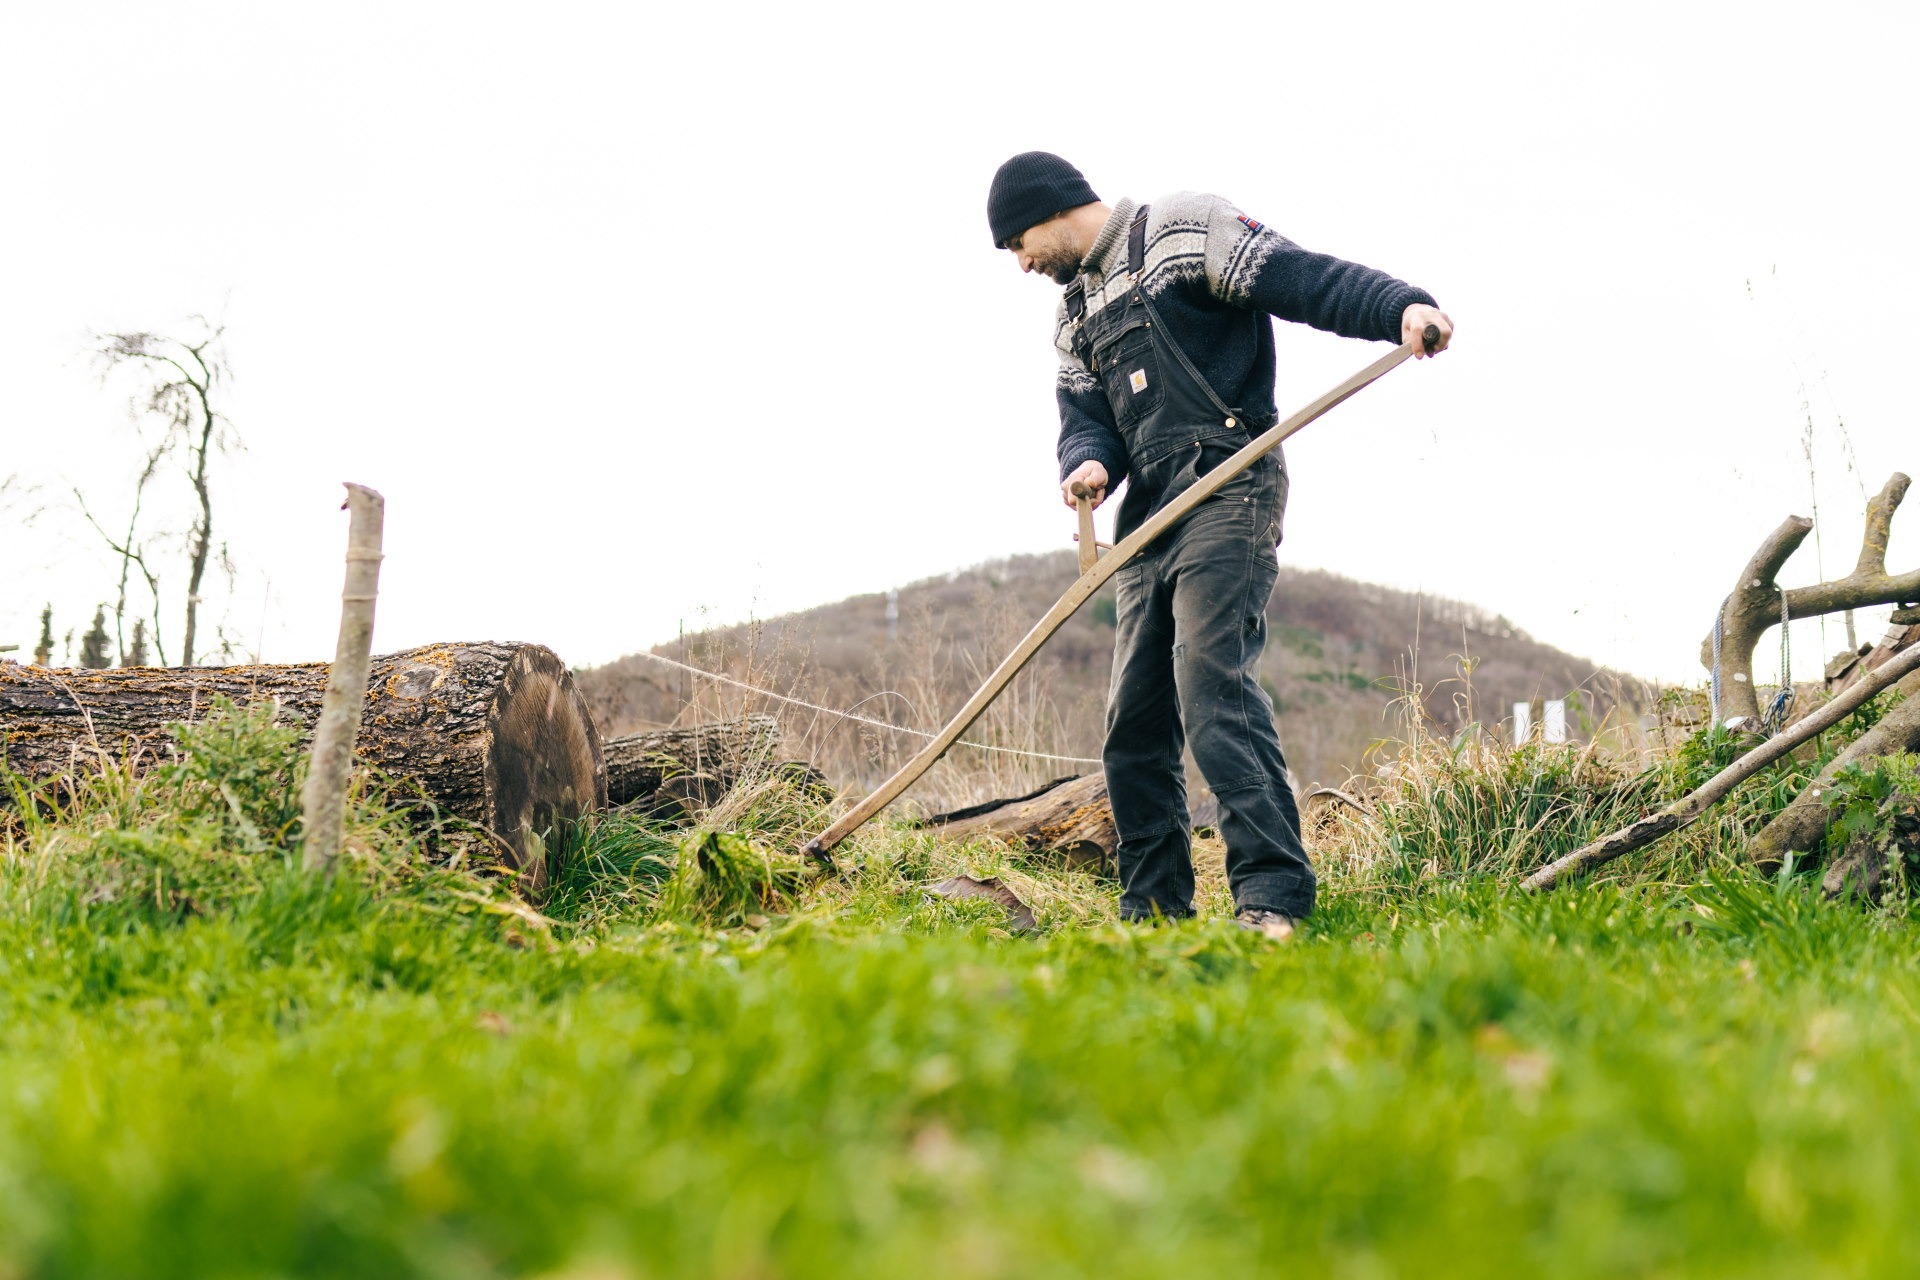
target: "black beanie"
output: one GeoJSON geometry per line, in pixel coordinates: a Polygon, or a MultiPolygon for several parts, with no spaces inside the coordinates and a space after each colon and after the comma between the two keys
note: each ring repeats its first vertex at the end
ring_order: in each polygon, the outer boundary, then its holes
{"type": "Polygon", "coordinates": [[[1099,200],[1079,170],[1059,156],[1041,150],[1017,154],[999,167],[990,186],[987,209],[995,249],[1004,246],[1007,241],[1060,212],[1099,200]]]}

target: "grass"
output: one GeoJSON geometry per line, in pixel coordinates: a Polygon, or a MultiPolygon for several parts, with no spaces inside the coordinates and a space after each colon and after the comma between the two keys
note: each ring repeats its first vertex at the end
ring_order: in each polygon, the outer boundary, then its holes
{"type": "MultiPolygon", "coordinates": [[[[1434,742],[1402,755],[1369,808],[1321,827],[1322,909],[1291,942],[1276,945],[1227,924],[1216,846],[1202,848],[1205,920],[1157,930],[1114,921],[1111,884],[978,844],[953,848],[906,830],[867,829],[850,844],[844,877],[814,880],[783,852],[814,816],[803,797],[763,794],[715,831],[685,834],[616,815],[561,842],[567,867],[539,913],[514,900],[498,878],[434,862],[377,784],[355,802],[344,871],[327,885],[299,875],[289,815],[298,772],[272,724],[232,713],[185,732],[179,762],[143,774],[111,769],[75,796],[24,795],[0,844],[0,1276],[1154,1276],[1223,1273],[1355,1276],[1904,1274],[1920,1243],[1907,1189],[1920,1175],[1920,960],[1904,903],[1876,912],[1823,903],[1802,876],[1762,882],[1736,868],[1718,828],[1611,879],[1538,899],[1514,895],[1506,869],[1551,853],[1551,828],[1609,821],[1630,786],[1658,795],[1681,776],[1564,759],[1485,756],[1434,742]],[[929,897],[925,884],[960,870],[1000,876],[1037,909],[1036,935],[1012,937],[997,906],[929,897]]],[[[1753,822],[1770,802],[1762,785],[1735,804],[1753,822]]]]}

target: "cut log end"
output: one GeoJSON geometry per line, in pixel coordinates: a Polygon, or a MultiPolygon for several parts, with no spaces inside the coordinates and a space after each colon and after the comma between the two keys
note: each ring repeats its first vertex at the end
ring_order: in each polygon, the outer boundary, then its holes
{"type": "Polygon", "coordinates": [[[536,893],[544,889],[549,876],[548,843],[569,824],[607,804],[607,777],[599,738],[567,667],[548,649],[530,646],[517,651],[488,709],[487,730],[490,744],[485,774],[492,831],[508,846],[521,873],[523,884],[536,893]]]}

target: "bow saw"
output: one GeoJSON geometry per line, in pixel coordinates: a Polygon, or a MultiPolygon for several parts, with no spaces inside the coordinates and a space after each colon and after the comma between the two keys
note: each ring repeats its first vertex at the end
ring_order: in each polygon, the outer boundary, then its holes
{"type": "MultiPolygon", "coordinates": [[[[1102,556],[1093,542],[1090,495],[1077,486],[1075,493],[1079,517],[1081,575],[927,745],[859,804],[803,846],[802,853],[832,866],[831,850],[890,804],[937,763],[1050,638],[1118,569],[1199,505],[1295,433],[1413,356],[1414,344],[1407,341],[1258,436],[1198,480],[1102,556]]],[[[1420,337],[1427,352],[1434,352],[1439,340],[1438,327],[1428,324],[1420,337]]]]}

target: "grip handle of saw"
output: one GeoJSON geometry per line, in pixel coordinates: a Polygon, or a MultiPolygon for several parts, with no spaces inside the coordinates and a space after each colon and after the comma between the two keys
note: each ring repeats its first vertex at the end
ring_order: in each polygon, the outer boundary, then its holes
{"type": "Polygon", "coordinates": [[[1070,484],[1069,491],[1074,498],[1078,523],[1079,567],[1083,574],[1093,567],[1097,560],[1098,550],[1095,539],[1092,509],[1093,490],[1083,482],[1075,480],[1070,484]]]}

